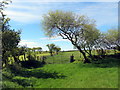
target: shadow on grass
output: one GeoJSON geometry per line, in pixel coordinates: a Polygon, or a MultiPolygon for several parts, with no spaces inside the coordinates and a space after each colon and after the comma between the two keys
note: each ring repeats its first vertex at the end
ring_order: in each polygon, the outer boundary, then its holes
{"type": "Polygon", "coordinates": [[[114,55],[110,55],[96,56],[98,55],[94,56],[96,59],[97,60],[93,60],[92,63],[86,64],[82,64],[84,65],[80,67],[92,67],[90,68],[97,67],[104,68],[117,67],[120,65],[120,54],[116,54],[114,55]]]}
{"type": "Polygon", "coordinates": [[[20,62],[22,67],[25,68],[31,69],[32,68],[36,68],[43,67],[45,64],[45,62],[41,61],[33,60],[29,60],[27,61],[22,61],[20,62]]]}
{"type": "Polygon", "coordinates": [[[58,73],[54,71],[46,71],[42,70],[28,69],[23,68],[18,65],[10,65],[8,69],[6,70],[11,71],[9,73],[6,71],[8,74],[7,76],[6,73],[2,76],[6,79],[4,80],[9,80],[10,82],[14,82],[18,84],[19,85],[23,86],[24,87],[33,87],[34,83],[36,83],[37,79],[50,79],[48,78],[57,79],[59,78],[60,79],[64,79],[66,76],[60,73],[58,73]],[[12,73],[13,76],[11,76],[12,73]]]}
{"type": "MultiPolygon", "coordinates": [[[[39,70],[32,70],[34,69],[30,70],[29,68],[29,70],[22,68],[24,69],[20,69],[17,67],[16,69],[16,66],[12,65],[10,66],[9,66],[11,70],[12,74],[13,72],[15,76],[29,77],[41,78],[45,79],[50,78],[54,78],[54,79],[59,78],[63,78],[67,77],[63,75],[54,71],[54,72],[47,71],[39,70]],[[17,68],[18,68],[18,69],[17,70],[17,68]]],[[[20,66],[20,68],[21,68],[21,67],[20,66]]]]}

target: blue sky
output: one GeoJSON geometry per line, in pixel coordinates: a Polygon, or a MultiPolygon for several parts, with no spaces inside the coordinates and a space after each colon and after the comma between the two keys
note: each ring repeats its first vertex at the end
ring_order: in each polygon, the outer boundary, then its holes
{"type": "Polygon", "coordinates": [[[94,2],[94,0],[89,1],[87,0],[73,0],[69,0],[65,2],[62,0],[46,0],[42,1],[38,0],[13,0],[13,2],[7,6],[7,7],[5,11],[6,15],[11,18],[10,24],[12,28],[17,29],[15,30],[20,29],[22,30],[21,37],[21,42],[18,44],[22,45],[26,45],[29,47],[39,47],[39,46],[43,48],[43,50],[48,50],[46,46],[46,44],[54,43],[62,48],[62,50],[71,50],[73,49],[73,45],[70,42],[70,41],[60,38],[62,37],[57,37],[57,36],[50,39],[46,36],[45,37],[41,22],[43,18],[42,18],[44,14],[46,14],[50,11],[58,10],[71,11],[75,12],[77,14],[85,15],[89,17],[91,19],[95,19],[96,21],[96,26],[101,32],[105,32],[109,29],[112,28],[117,27],[118,23],[118,5],[117,0],[106,0],[106,2],[101,2],[104,0],[98,0],[98,2],[94,2]]]}

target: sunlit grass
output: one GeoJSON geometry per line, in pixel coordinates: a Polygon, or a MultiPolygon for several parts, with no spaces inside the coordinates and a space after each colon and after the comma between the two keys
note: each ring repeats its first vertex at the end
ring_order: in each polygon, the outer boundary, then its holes
{"type": "MultiPolygon", "coordinates": [[[[3,87],[8,88],[19,88],[23,87],[30,88],[118,88],[118,63],[119,59],[115,58],[107,57],[102,60],[99,60],[99,62],[87,64],[83,64],[83,62],[79,62],[83,59],[83,56],[78,52],[80,51],[72,51],[68,52],[59,52],[58,56],[56,53],[54,56],[50,56],[50,54],[48,53],[37,54],[37,56],[47,56],[49,57],[44,61],[48,63],[42,67],[29,69],[23,68],[21,71],[18,67],[18,70],[17,67],[14,69],[17,69],[17,73],[15,73],[16,71],[11,72],[9,69],[3,70],[3,87]],[[70,63],[70,57],[73,53],[74,57],[75,61],[76,60],[74,63],[70,63]]],[[[112,51],[107,54],[114,54],[114,51],[112,51]]],[[[98,54],[95,52],[91,52],[96,54],[98,54]]],[[[22,56],[19,57],[23,57],[23,54],[22,56]]]]}
{"type": "MultiPolygon", "coordinates": [[[[11,80],[11,84],[17,86],[21,87],[45,88],[117,88],[118,80],[118,69],[117,67],[107,68],[95,67],[92,65],[88,64],[84,64],[80,63],[76,64],[71,63],[69,64],[49,64],[44,66],[44,67],[33,69],[25,69],[28,73],[23,72],[22,76],[13,76],[11,80]],[[44,73],[49,73],[47,74],[42,74],[44,73]],[[26,77],[24,76],[25,74],[26,76],[26,77]],[[61,77],[62,75],[63,77],[63,78],[61,77]],[[56,74],[54,73],[58,73],[56,74]],[[52,75],[54,76],[51,76],[52,75]],[[45,77],[47,78],[44,78],[45,77]]],[[[4,84],[8,84],[6,81],[2,83],[4,84]]],[[[9,80],[9,85],[10,85],[10,81],[9,80]]]]}

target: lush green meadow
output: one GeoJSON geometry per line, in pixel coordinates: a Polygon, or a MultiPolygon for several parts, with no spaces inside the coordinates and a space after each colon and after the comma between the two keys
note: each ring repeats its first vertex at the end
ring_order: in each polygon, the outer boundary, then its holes
{"type": "MultiPolygon", "coordinates": [[[[45,61],[48,63],[44,65],[44,66],[36,68],[26,69],[28,68],[22,68],[18,66],[11,67],[8,69],[3,69],[3,87],[6,88],[25,88],[23,87],[30,88],[28,87],[33,88],[117,88],[118,86],[118,63],[119,59],[117,58],[106,57],[106,58],[99,60],[94,63],[86,64],[84,64],[81,62],[80,61],[82,57],[78,51],[71,51],[69,52],[61,52],[57,55],[55,55],[51,57],[49,55],[45,61]],[[72,63],[70,63],[70,56],[73,54],[76,61],[72,63]],[[10,69],[11,68],[13,69],[10,69]]],[[[39,55],[43,56],[42,54],[39,55]]],[[[113,53],[112,51],[111,54],[113,53]]],[[[47,53],[46,55],[48,55],[47,53]]]]}
{"type": "Polygon", "coordinates": [[[45,66],[41,68],[31,69],[24,69],[26,70],[22,73],[14,76],[14,74],[13,73],[13,78],[9,72],[4,72],[6,76],[7,74],[9,78],[10,77],[11,77],[10,79],[6,78],[3,82],[4,87],[25,87],[42,88],[117,88],[118,82],[118,68],[116,67],[103,68],[99,67],[92,67],[91,65],[75,64],[54,64],[50,65],[45,65],[45,66]],[[10,74],[10,76],[8,75],[10,74]]]}

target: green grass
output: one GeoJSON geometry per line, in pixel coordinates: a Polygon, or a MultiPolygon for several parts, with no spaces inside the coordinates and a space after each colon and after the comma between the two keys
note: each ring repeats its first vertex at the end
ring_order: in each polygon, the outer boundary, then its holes
{"type": "Polygon", "coordinates": [[[16,74],[15,73],[11,73],[14,75],[12,75],[8,72],[4,72],[6,71],[2,72],[9,77],[10,77],[10,80],[8,80],[8,77],[4,82],[3,80],[3,85],[8,87],[12,87],[11,86],[12,83],[13,87],[23,87],[40,88],[117,88],[118,82],[118,68],[116,67],[109,67],[105,68],[100,66],[95,66],[91,64],[84,64],[80,63],[74,64],[75,63],[70,63],[68,64],[50,64],[43,66],[45,67],[30,69],[25,69],[16,74]]]}
{"type": "Polygon", "coordinates": [[[48,63],[61,64],[65,63],[69,63],[70,61],[70,57],[73,53],[74,57],[74,58],[76,61],[84,59],[83,58],[81,54],[81,59],[80,57],[80,53],[77,51],[73,51],[75,52],[59,52],[59,54],[57,55],[52,56],[46,59],[45,61],[48,63]]]}
{"type": "MultiPolygon", "coordinates": [[[[84,64],[81,62],[77,62],[83,59],[80,59],[80,53],[77,51],[73,51],[75,52],[61,52],[57,55],[51,56],[53,57],[49,57],[45,60],[47,63],[51,63],[53,62],[55,64],[47,64],[42,67],[29,69],[23,68],[20,67],[16,65],[13,69],[8,68],[3,70],[3,87],[6,88],[19,88],[23,87],[28,88],[118,88],[118,65],[119,59],[115,58],[107,57],[101,60],[96,61],[93,63],[88,64],[84,64]],[[73,63],[69,63],[69,59],[72,54],[74,55],[76,61],[73,63]]],[[[81,58],[83,58],[82,55],[81,58]]]]}
{"type": "MultiPolygon", "coordinates": [[[[78,51],[70,51],[66,52],[59,52],[59,54],[57,55],[51,56],[45,60],[47,64],[48,63],[49,65],[49,63],[60,64],[69,63],[70,61],[70,56],[73,54],[75,61],[82,61],[84,59],[82,54],[78,51]]],[[[107,55],[114,54],[114,51],[112,50],[108,53],[107,54],[107,55]]],[[[97,52],[96,51],[92,51],[93,56],[94,55],[97,55],[97,52]]],[[[88,54],[87,55],[88,57],[88,54]]]]}

